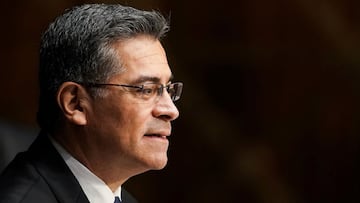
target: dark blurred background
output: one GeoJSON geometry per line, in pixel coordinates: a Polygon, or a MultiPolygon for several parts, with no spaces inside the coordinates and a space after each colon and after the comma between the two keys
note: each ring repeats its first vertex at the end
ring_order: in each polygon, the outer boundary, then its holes
{"type": "Polygon", "coordinates": [[[360,202],[359,150],[360,96],[360,3],[356,0],[225,0],[221,1],[189,0],[174,1],[164,0],[87,1],[83,0],[7,0],[1,2],[0,63],[0,133],[2,138],[0,156],[4,159],[14,156],[6,150],[12,145],[21,150],[27,147],[26,143],[38,132],[35,117],[37,106],[37,71],[39,39],[49,22],[69,7],[84,3],[120,3],[143,9],[155,9],[166,15],[171,15],[171,30],[164,42],[175,77],[185,83],[183,99],[177,103],[182,115],[174,124],[174,130],[170,146],[168,167],[161,171],[153,171],[134,177],[127,182],[125,187],[135,195],[141,203],[243,202],[250,203],[307,203],[360,202]]]}

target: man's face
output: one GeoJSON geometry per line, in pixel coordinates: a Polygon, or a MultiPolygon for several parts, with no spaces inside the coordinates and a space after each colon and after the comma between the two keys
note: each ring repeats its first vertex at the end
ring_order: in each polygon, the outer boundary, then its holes
{"type": "MultiPolygon", "coordinates": [[[[116,163],[118,166],[141,172],[152,169],[161,169],[167,164],[167,151],[169,143],[168,138],[171,132],[171,121],[177,118],[179,113],[167,92],[165,90],[162,96],[152,102],[146,101],[139,97],[134,89],[124,87],[112,86],[106,86],[105,90],[108,93],[103,97],[92,100],[92,107],[87,116],[88,135],[91,136],[97,152],[101,151],[103,158],[116,163]]],[[[165,85],[169,82],[172,74],[168,64],[165,52],[159,41],[145,36],[144,35],[118,43],[115,47],[126,71],[111,78],[107,83],[136,85],[140,85],[154,82],[165,85]]]]}

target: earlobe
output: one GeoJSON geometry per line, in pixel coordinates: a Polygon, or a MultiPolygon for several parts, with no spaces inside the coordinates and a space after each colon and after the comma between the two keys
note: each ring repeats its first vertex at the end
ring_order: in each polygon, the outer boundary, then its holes
{"type": "Polygon", "coordinates": [[[79,125],[86,125],[87,121],[86,116],[86,110],[87,94],[84,88],[80,85],[76,83],[72,82],[64,82],[60,87],[57,94],[57,102],[66,120],[74,124],[79,125]]]}

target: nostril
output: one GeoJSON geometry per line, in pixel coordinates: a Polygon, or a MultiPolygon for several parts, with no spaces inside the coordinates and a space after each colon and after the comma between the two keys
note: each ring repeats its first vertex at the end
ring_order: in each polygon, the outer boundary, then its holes
{"type": "Polygon", "coordinates": [[[158,119],[165,121],[169,121],[173,120],[171,116],[164,114],[157,116],[158,119]]]}

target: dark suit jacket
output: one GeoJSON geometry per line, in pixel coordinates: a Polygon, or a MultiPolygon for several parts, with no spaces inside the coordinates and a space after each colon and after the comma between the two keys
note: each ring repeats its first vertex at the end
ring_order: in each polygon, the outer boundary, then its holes
{"type": "MultiPolygon", "coordinates": [[[[56,150],[49,139],[45,134],[41,133],[38,137],[26,152],[19,153],[15,158],[2,173],[0,177],[0,203],[32,203],[36,202],[57,203],[87,203],[89,202],[77,180],[60,155],[56,150]]],[[[123,203],[136,203],[136,200],[122,188],[122,193],[123,203]]]]}

